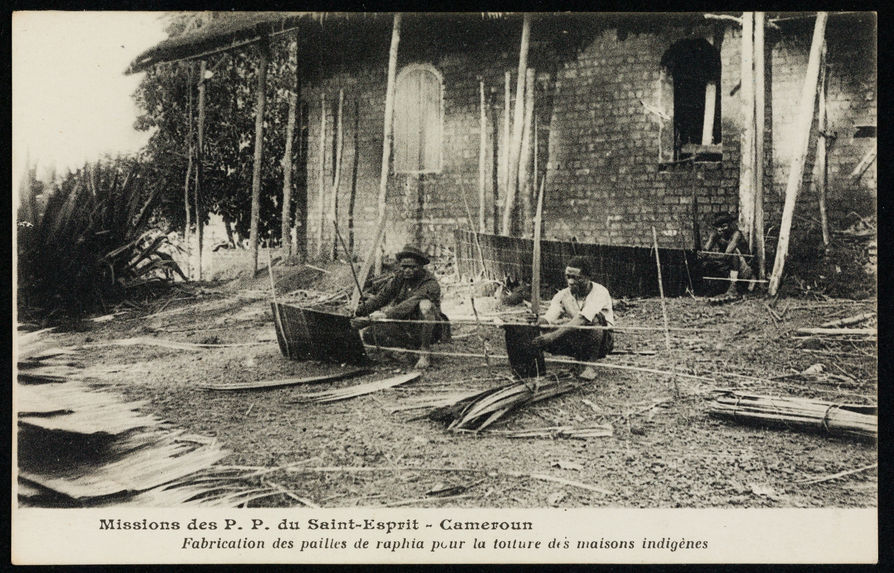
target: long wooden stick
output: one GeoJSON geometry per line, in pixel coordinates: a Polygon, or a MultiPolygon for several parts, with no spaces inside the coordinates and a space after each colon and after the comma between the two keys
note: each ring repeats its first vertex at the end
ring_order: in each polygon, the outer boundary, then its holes
{"type": "Polygon", "coordinates": [[[258,230],[260,211],[260,197],[261,175],[263,156],[264,117],[266,101],[266,84],[269,55],[269,41],[265,35],[259,46],[259,56],[256,101],[254,154],[253,164],[251,214],[250,227],[250,246],[252,265],[252,277],[257,273],[258,245],[258,230]]]}
{"type": "Polygon", "coordinates": [[[541,183],[538,195],[534,227],[533,249],[532,260],[532,280],[531,303],[531,309],[535,317],[539,316],[540,304],[540,285],[541,253],[542,212],[545,178],[541,183]]]}
{"type": "Polygon", "coordinates": [[[351,298],[350,309],[352,313],[356,310],[359,304],[362,293],[362,287],[365,283],[370,271],[377,256],[379,244],[383,236],[387,218],[387,214],[383,212],[377,223],[373,239],[358,277],[358,281],[361,288],[355,290],[351,298]]]}
{"type": "Polygon", "coordinates": [[[480,79],[479,84],[480,129],[479,140],[479,159],[478,198],[479,202],[478,217],[478,232],[482,233],[486,233],[486,187],[485,183],[486,179],[486,157],[487,135],[486,105],[485,94],[484,81],[480,79]]]}
{"type": "Polygon", "coordinates": [[[347,258],[355,284],[355,286],[358,291],[362,291],[362,285],[360,283],[353,265],[353,257],[340,232],[337,221],[333,217],[332,221],[336,237],[340,242],[347,258]]]}
{"type": "Polygon", "coordinates": [[[320,108],[321,112],[318,161],[318,172],[317,183],[318,187],[317,210],[318,219],[317,238],[317,257],[321,259],[323,254],[325,209],[325,173],[326,139],[327,113],[326,98],[325,93],[321,93],[320,98],[320,108]]]}
{"type": "Polygon", "coordinates": [[[658,276],[658,283],[661,300],[661,304],[665,336],[665,344],[666,350],[670,350],[670,341],[669,326],[666,305],[663,289],[663,284],[657,238],[657,233],[655,227],[652,225],[653,244],[655,252],[655,256],[658,276]]]}
{"type": "MultiPolygon", "coordinates": [[[[338,215],[338,189],[340,185],[342,166],[343,138],[343,117],[344,89],[339,89],[339,95],[336,122],[335,143],[335,153],[333,171],[333,179],[331,191],[329,212],[333,221],[337,221],[338,215]]],[[[334,261],[337,254],[337,237],[333,237],[331,248],[331,257],[334,261]]]]}
{"type": "Polygon", "coordinates": [[[755,107],[754,119],[755,129],[754,144],[755,148],[754,175],[754,234],[752,246],[757,256],[758,279],[766,279],[765,256],[764,172],[766,95],[765,44],[765,30],[766,20],[764,12],[756,12],[754,26],[754,47],[755,107]]]}
{"type": "Polygon", "coordinates": [[[754,220],[754,152],[755,126],[754,122],[755,112],[753,61],[754,53],[753,48],[754,12],[743,12],[742,23],[741,65],[740,67],[741,81],[740,98],[744,129],[741,134],[740,170],[739,189],[739,228],[744,234],[749,246],[752,247],[754,220]]]}
{"type": "Polygon", "coordinates": [[[531,163],[532,152],[531,148],[534,99],[534,80],[535,74],[533,68],[528,68],[526,75],[525,106],[522,137],[518,165],[518,192],[521,197],[522,216],[519,218],[522,225],[522,236],[527,236],[531,216],[532,206],[533,192],[530,181],[531,163]]]}
{"type": "Polygon", "coordinates": [[[773,270],[769,287],[769,295],[774,297],[777,293],[788,252],[792,219],[800,188],[808,149],[814,110],[814,106],[820,63],[820,58],[828,15],[826,12],[818,12],[816,19],[808,64],[800,99],[800,114],[794,127],[797,140],[792,147],[794,153],[788,175],[785,198],[773,270]]]}
{"type": "Polygon", "coordinates": [[[200,63],[200,67],[198,83],[197,114],[198,112],[197,123],[196,160],[195,183],[194,194],[196,218],[197,256],[197,270],[196,275],[198,280],[202,281],[203,237],[203,214],[201,198],[203,179],[205,104],[205,82],[206,62],[203,58],[200,63]]]}
{"type": "MultiPolygon", "coordinates": [[[[386,198],[388,177],[390,170],[393,136],[394,97],[398,48],[399,43],[402,17],[401,12],[394,15],[388,65],[384,119],[383,147],[378,198],[378,219],[384,222],[386,209],[386,198]]],[[[380,275],[382,266],[382,250],[375,250],[375,273],[380,275]]]]}
{"type": "Polygon", "coordinates": [[[830,243],[830,236],[826,206],[827,164],[827,151],[828,147],[827,126],[826,91],[826,80],[827,76],[826,67],[826,45],[824,44],[822,52],[819,75],[818,112],[818,144],[816,150],[815,173],[815,183],[817,194],[823,242],[824,246],[828,247],[830,243]]]}
{"type": "Polygon", "coordinates": [[[509,151],[509,164],[508,183],[504,207],[502,226],[502,234],[510,235],[512,231],[513,216],[515,208],[515,198],[517,194],[518,176],[518,167],[521,145],[524,116],[524,95],[530,35],[531,17],[530,13],[525,13],[523,20],[518,69],[517,73],[515,111],[513,117],[513,125],[512,140],[509,151]]]}
{"type": "Polygon", "coordinates": [[[283,197],[281,223],[281,248],[284,258],[289,258],[292,254],[291,229],[292,191],[293,141],[297,114],[299,78],[298,55],[298,48],[297,37],[289,44],[289,63],[295,66],[294,71],[293,85],[289,91],[287,121],[283,155],[281,161],[281,166],[283,170],[283,178],[282,191],[283,197]]]}
{"type": "Polygon", "coordinates": [[[877,468],[879,464],[876,463],[851,470],[844,471],[829,475],[820,477],[797,481],[794,483],[805,484],[816,484],[832,480],[877,468]]]}

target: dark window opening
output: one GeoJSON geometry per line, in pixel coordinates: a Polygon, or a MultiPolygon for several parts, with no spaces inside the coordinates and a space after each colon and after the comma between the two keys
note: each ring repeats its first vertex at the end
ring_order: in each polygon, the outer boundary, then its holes
{"type": "Polygon", "coordinates": [[[720,56],[718,50],[704,39],[678,41],[667,51],[662,59],[662,65],[668,70],[673,90],[673,98],[674,162],[689,159],[699,161],[717,161],[722,158],[721,133],[721,100],[720,85],[721,73],[720,56]]]}

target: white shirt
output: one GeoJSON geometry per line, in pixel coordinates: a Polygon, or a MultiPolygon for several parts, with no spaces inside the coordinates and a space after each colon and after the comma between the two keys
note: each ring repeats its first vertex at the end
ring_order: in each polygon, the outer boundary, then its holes
{"type": "Polygon", "coordinates": [[[572,319],[579,315],[583,316],[588,322],[592,322],[597,313],[602,313],[606,320],[608,326],[614,326],[614,320],[611,296],[605,287],[592,281],[590,291],[583,299],[578,299],[571,292],[569,287],[560,291],[552,298],[549,308],[544,317],[548,322],[552,324],[562,317],[572,319]]]}

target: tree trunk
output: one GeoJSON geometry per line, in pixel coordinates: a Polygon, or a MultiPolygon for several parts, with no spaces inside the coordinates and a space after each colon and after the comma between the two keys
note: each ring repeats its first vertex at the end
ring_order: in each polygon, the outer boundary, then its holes
{"type": "Polygon", "coordinates": [[[202,200],[203,164],[205,109],[205,83],[206,61],[202,60],[200,64],[198,87],[198,115],[196,156],[195,187],[194,193],[195,199],[197,247],[197,279],[201,281],[203,277],[203,217],[202,200]]]}
{"type": "Polygon", "coordinates": [[[257,273],[258,260],[258,234],[259,228],[261,172],[263,156],[263,122],[266,99],[265,99],[267,64],[269,57],[269,48],[268,39],[265,35],[260,44],[260,55],[258,67],[258,76],[256,100],[255,138],[252,185],[252,196],[250,230],[250,245],[252,265],[252,276],[257,273]]]}
{"type": "Polygon", "coordinates": [[[508,185],[503,214],[502,234],[507,235],[512,234],[515,208],[515,199],[518,189],[518,168],[524,119],[524,99],[531,19],[531,15],[525,12],[523,21],[518,70],[517,75],[515,110],[513,116],[513,127],[512,140],[509,151],[509,164],[508,185]]]}
{"type": "MultiPolygon", "coordinates": [[[[386,210],[386,198],[388,177],[390,172],[393,132],[394,97],[398,47],[400,39],[401,13],[396,13],[394,17],[389,55],[384,120],[383,147],[379,190],[378,197],[378,218],[380,222],[385,220],[386,210]]],[[[380,275],[382,266],[382,250],[377,250],[375,257],[375,273],[380,275]]]]}
{"type": "Polygon", "coordinates": [[[793,147],[794,153],[788,177],[781,223],[773,271],[770,279],[769,292],[770,296],[776,295],[784,268],[785,260],[787,256],[791,225],[797,198],[800,190],[813,120],[821,53],[828,13],[818,11],[816,20],[808,64],[800,100],[800,114],[795,125],[795,132],[798,139],[793,147]]]}
{"type": "Polygon", "coordinates": [[[298,52],[297,38],[290,46],[289,59],[295,70],[295,88],[289,93],[288,102],[288,110],[284,150],[281,162],[283,173],[283,185],[282,190],[283,194],[281,232],[281,246],[283,259],[287,259],[292,255],[291,228],[292,195],[293,141],[296,121],[297,109],[299,74],[297,62],[298,52]]]}
{"type": "Polygon", "coordinates": [[[191,215],[192,209],[190,199],[190,182],[192,175],[194,147],[193,140],[193,114],[192,91],[193,76],[192,71],[192,63],[188,64],[187,81],[188,112],[187,145],[188,162],[184,186],[184,195],[185,217],[184,239],[186,250],[186,275],[192,279],[191,267],[192,265],[191,255],[191,215]]]}

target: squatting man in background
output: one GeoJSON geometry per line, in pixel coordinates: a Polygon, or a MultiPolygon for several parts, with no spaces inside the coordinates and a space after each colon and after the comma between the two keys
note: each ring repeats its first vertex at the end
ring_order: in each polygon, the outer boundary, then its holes
{"type": "Polygon", "coordinates": [[[449,336],[449,323],[440,308],[441,290],[437,279],[423,267],[431,261],[422,251],[408,244],[396,256],[399,266],[394,275],[376,295],[359,305],[351,322],[352,327],[359,329],[362,342],[379,346],[418,349],[422,351],[415,367],[421,369],[430,367],[430,345],[449,336]],[[375,322],[384,319],[416,320],[425,322],[375,322]]]}
{"type": "MultiPolygon", "coordinates": [[[[730,284],[726,294],[735,297],[738,293],[738,279],[747,280],[753,278],[753,272],[746,259],[748,252],[748,244],[743,234],[738,228],[734,216],[726,212],[721,212],[716,215],[713,222],[713,230],[704,246],[705,253],[700,252],[698,256],[705,268],[706,273],[712,271],[730,279],[730,284]]],[[[749,285],[749,290],[753,290],[754,284],[752,281],[749,285]]]]}
{"type": "MultiPolygon", "coordinates": [[[[570,356],[576,360],[590,362],[603,358],[613,349],[613,338],[611,329],[578,329],[573,327],[586,326],[614,327],[614,318],[610,293],[604,286],[592,281],[592,274],[589,262],[585,257],[576,256],[569,260],[565,269],[565,278],[568,286],[557,293],[553,298],[545,315],[538,320],[539,324],[546,325],[542,334],[533,339],[532,344],[550,353],[570,356]]],[[[587,365],[580,373],[581,377],[588,380],[594,379],[596,374],[592,366],[587,365]]]]}

